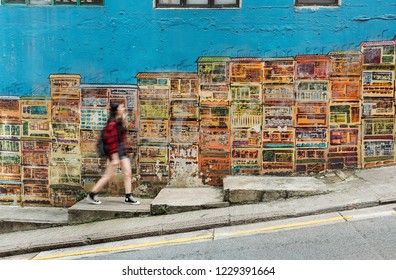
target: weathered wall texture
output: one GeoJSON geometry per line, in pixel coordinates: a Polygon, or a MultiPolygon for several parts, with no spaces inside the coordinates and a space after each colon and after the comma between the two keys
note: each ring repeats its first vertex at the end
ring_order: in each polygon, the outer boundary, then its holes
{"type": "MultiPolygon", "coordinates": [[[[105,162],[97,157],[95,146],[98,133],[106,121],[109,102],[115,101],[127,104],[129,148],[137,195],[154,195],[163,187],[169,185],[176,187],[210,185],[221,186],[223,177],[229,174],[276,175],[304,174],[339,168],[365,168],[395,163],[395,57],[396,5],[387,1],[343,1],[340,8],[295,9],[291,0],[276,1],[276,6],[263,6],[266,1],[244,0],[241,9],[223,10],[153,10],[151,1],[115,1],[107,0],[104,7],[30,7],[0,6],[0,111],[0,202],[60,206],[72,206],[83,190],[89,190],[104,171],[105,162]]],[[[122,179],[117,175],[105,191],[112,195],[123,193],[122,179]]]]}

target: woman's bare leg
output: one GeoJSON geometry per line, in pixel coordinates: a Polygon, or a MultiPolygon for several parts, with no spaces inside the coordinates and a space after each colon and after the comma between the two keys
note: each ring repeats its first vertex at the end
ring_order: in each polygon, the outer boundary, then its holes
{"type": "Polygon", "coordinates": [[[107,165],[105,173],[101,178],[95,185],[92,190],[92,192],[96,194],[100,192],[103,188],[110,180],[113,177],[114,173],[120,162],[118,158],[118,153],[117,156],[112,155],[112,159],[108,165],[107,165]]]}
{"type": "Polygon", "coordinates": [[[121,159],[121,167],[123,174],[124,183],[125,191],[126,194],[131,194],[132,190],[132,179],[131,164],[129,158],[125,158],[121,159]]]}

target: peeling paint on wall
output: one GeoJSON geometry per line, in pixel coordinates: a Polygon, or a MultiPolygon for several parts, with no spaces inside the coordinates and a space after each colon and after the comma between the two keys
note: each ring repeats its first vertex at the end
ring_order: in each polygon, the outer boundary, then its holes
{"type": "Polygon", "coordinates": [[[278,0],[264,5],[262,0],[244,0],[241,9],[218,10],[206,9],[185,9],[179,10],[153,9],[152,1],[134,1],[133,5],[124,1],[107,1],[104,6],[99,7],[45,6],[0,5],[0,95],[18,96],[50,96],[50,87],[45,79],[49,73],[84,73],[82,83],[136,84],[136,73],[150,71],[179,71],[196,72],[196,65],[192,59],[202,56],[261,57],[285,57],[303,54],[327,53],[331,50],[342,51],[358,48],[358,41],[383,40],[392,36],[396,27],[393,1],[362,0],[358,2],[351,0],[343,0],[341,6],[336,8],[296,9],[293,0],[278,0]]]}
{"type": "Polygon", "coordinates": [[[369,17],[370,16],[360,16],[352,19],[355,21],[361,21],[363,22],[373,20],[396,20],[396,15],[392,14],[385,14],[385,15],[369,17]]]}

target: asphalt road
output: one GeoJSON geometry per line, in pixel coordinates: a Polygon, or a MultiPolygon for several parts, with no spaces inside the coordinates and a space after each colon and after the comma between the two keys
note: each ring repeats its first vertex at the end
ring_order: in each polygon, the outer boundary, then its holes
{"type": "Polygon", "coordinates": [[[396,260],[396,204],[363,209],[281,220],[252,224],[212,229],[194,232],[152,237],[62,249],[6,258],[13,260],[17,259],[52,260],[60,259],[73,260],[396,260]]]}
{"type": "Polygon", "coordinates": [[[22,256],[15,256],[10,259],[26,259],[45,260],[58,259],[91,260],[396,260],[396,204],[377,207],[283,220],[229,227],[186,233],[137,239],[50,251],[22,256]]]}
{"type": "Polygon", "coordinates": [[[0,260],[2,275],[9,278],[16,275],[37,278],[52,279],[54,274],[60,279],[80,279],[94,276],[98,279],[124,279],[132,277],[143,279],[222,279],[254,279],[263,278],[284,280],[291,279],[304,279],[308,280],[321,279],[358,279],[363,280],[380,279],[392,279],[396,262],[396,204],[378,207],[266,222],[163,236],[151,237],[62,249],[9,257],[0,260]],[[52,262],[32,262],[28,260],[49,260],[52,262]],[[27,260],[22,262],[12,260],[27,260]]]}
{"type": "Polygon", "coordinates": [[[141,250],[134,250],[80,258],[82,259],[99,260],[207,260],[260,260],[264,259],[281,260],[340,260],[344,259],[369,260],[396,259],[396,217],[388,216],[355,221],[338,223],[327,225],[306,227],[267,233],[258,233],[248,236],[221,238],[217,238],[203,242],[166,246],[141,250]]]}

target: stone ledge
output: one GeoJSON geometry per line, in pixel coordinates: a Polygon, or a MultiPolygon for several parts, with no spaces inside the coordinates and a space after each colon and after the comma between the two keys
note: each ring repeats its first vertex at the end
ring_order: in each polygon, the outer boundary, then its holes
{"type": "Polygon", "coordinates": [[[225,201],[222,189],[218,188],[198,187],[194,188],[163,188],[151,204],[151,214],[155,215],[168,214],[172,214],[190,211],[194,211],[198,210],[216,208],[228,207],[229,203],[225,201]]]}
{"type": "Polygon", "coordinates": [[[265,176],[260,177],[244,176],[228,176],[223,180],[224,184],[224,190],[225,200],[233,204],[242,204],[264,202],[269,202],[281,199],[284,199],[302,197],[325,194],[330,192],[325,184],[321,181],[312,177],[287,177],[265,176]]]}
{"type": "Polygon", "coordinates": [[[101,197],[102,204],[98,205],[90,204],[84,199],[79,202],[68,209],[68,220],[69,224],[74,224],[87,223],[91,222],[108,220],[118,218],[130,218],[135,217],[146,216],[150,214],[150,206],[151,200],[147,199],[137,199],[142,203],[139,205],[129,205],[124,203],[124,197],[101,197]]]}
{"type": "Polygon", "coordinates": [[[31,221],[11,220],[4,220],[0,221],[0,234],[8,233],[12,232],[23,231],[34,230],[48,228],[53,227],[57,227],[67,225],[67,222],[61,222],[57,223],[51,222],[37,222],[31,221]]]}

